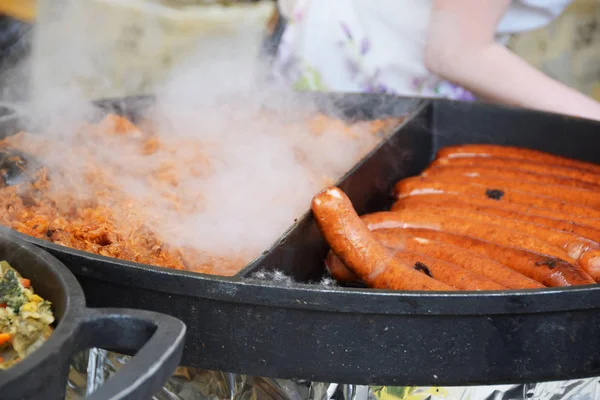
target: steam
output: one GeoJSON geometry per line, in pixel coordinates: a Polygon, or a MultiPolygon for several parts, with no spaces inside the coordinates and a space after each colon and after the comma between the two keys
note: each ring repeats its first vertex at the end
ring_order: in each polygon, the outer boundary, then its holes
{"type": "MultiPolygon", "coordinates": [[[[135,211],[146,220],[146,224],[164,243],[196,250],[207,260],[213,257],[240,259],[247,263],[271,246],[280,235],[308,209],[312,196],[322,188],[338,179],[380,141],[365,125],[355,124],[351,130],[339,123],[328,119],[313,119],[318,108],[313,103],[268,80],[264,73],[269,67],[258,55],[261,32],[255,26],[242,26],[236,37],[212,37],[199,40],[193,52],[176,66],[163,84],[155,89],[156,102],[139,126],[141,132],[112,138],[99,137],[97,130],[82,127],[84,120],[98,118],[76,78],[81,71],[94,69],[98,55],[88,50],[77,55],[63,49],[60,63],[66,64],[71,56],[78,59],[54,77],[48,71],[56,70],[56,55],[37,49],[37,58],[53,65],[39,74],[33,104],[34,117],[29,128],[51,139],[51,148],[38,149],[40,161],[54,171],[69,169],[62,177],[54,176],[55,190],[68,190],[83,202],[91,199],[106,204],[124,199],[135,199],[135,211]],[[100,196],[86,177],[91,165],[110,180],[110,196],[100,196]],[[142,153],[138,150],[149,143],[156,145],[158,150],[142,153]]],[[[73,42],[64,46],[82,50],[82,37],[75,35],[73,42]]],[[[65,34],[65,28],[57,16],[53,26],[65,34]]],[[[93,37],[93,28],[86,28],[93,37]]]]}

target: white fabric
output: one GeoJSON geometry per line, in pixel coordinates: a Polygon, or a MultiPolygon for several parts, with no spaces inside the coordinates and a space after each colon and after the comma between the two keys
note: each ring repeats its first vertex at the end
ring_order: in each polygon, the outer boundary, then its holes
{"type": "MultiPolygon", "coordinates": [[[[564,10],[573,0],[515,0],[511,5],[497,27],[497,32],[501,34],[507,33],[512,34],[541,28],[545,26],[561,14],[564,10]]],[[[485,1],[494,1],[492,0],[482,0],[485,1]]]]}
{"type": "MultiPolygon", "coordinates": [[[[428,72],[422,60],[433,0],[278,0],[281,11],[290,23],[284,34],[278,56],[278,68],[288,67],[287,78],[295,84],[301,83],[304,89],[354,92],[383,91],[407,95],[438,96],[456,98],[463,94],[460,89],[440,81],[428,72]]],[[[572,0],[514,0],[497,27],[498,41],[503,43],[507,35],[541,27],[549,23],[561,13],[572,0]]]]}

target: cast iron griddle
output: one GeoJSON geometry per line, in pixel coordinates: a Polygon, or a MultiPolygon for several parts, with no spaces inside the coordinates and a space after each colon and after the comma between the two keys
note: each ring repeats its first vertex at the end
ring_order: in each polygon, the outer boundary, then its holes
{"type": "MultiPolygon", "coordinates": [[[[24,238],[50,251],[74,272],[83,286],[89,306],[141,308],[170,314],[184,321],[189,327],[182,365],[263,376],[361,384],[400,385],[459,385],[554,380],[600,375],[600,286],[540,290],[479,293],[392,292],[366,289],[325,287],[309,283],[321,279],[327,247],[308,212],[289,230],[273,248],[234,277],[227,278],[177,271],[110,259],[27,237],[24,238]],[[257,270],[277,270],[285,271],[300,283],[290,286],[249,279],[257,270]]],[[[421,172],[441,146],[460,143],[495,143],[529,147],[600,164],[600,123],[522,110],[440,100],[419,103],[416,99],[374,95],[317,96],[320,103],[335,104],[342,115],[367,117],[400,116],[415,110],[400,129],[344,177],[339,185],[349,195],[360,214],[390,206],[390,189],[397,180],[421,172]]],[[[150,98],[103,102],[102,106],[134,118],[142,114],[151,102],[150,98]]]]}

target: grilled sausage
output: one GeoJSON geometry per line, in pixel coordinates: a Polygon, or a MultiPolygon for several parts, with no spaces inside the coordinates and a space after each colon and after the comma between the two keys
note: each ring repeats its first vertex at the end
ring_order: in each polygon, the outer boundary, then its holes
{"type": "Polygon", "coordinates": [[[483,199],[491,199],[501,203],[516,203],[536,208],[553,210],[579,216],[579,217],[600,220],[600,210],[573,203],[539,195],[515,190],[504,185],[502,187],[488,186],[474,182],[465,183],[435,180],[436,179],[421,177],[414,177],[401,180],[393,187],[398,198],[414,195],[437,194],[445,193],[458,194],[483,199]]]}
{"type": "MultiPolygon", "coordinates": [[[[511,289],[542,288],[544,285],[484,255],[455,245],[410,235],[399,228],[391,230],[381,230],[372,232],[375,238],[387,247],[422,255],[454,264],[484,276],[491,280],[511,289]]],[[[326,259],[326,264],[332,276],[338,281],[344,283],[354,283],[361,280],[351,271],[330,251],[326,259]]]]}
{"type": "Polygon", "coordinates": [[[600,242],[600,230],[590,226],[568,221],[569,217],[565,215],[565,219],[555,219],[543,216],[530,214],[529,209],[524,211],[514,211],[509,209],[494,207],[494,204],[486,205],[472,204],[460,198],[455,198],[440,196],[410,196],[398,200],[391,209],[396,212],[406,209],[410,209],[425,210],[433,208],[452,209],[459,213],[462,210],[473,211],[492,215],[506,219],[522,221],[536,224],[568,233],[572,233],[596,242],[600,242]]]}
{"type": "Polygon", "coordinates": [[[561,166],[586,170],[593,173],[600,174],[600,166],[595,164],[563,157],[540,151],[529,149],[510,146],[504,146],[485,144],[473,144],[467,145],[450,146],[440,149],[435,159],[448,158],[473,157],[502,157],[512,159],[525,160],[538,162],[544,164],[561,166]]]}
{"type": "Polygon", "coordinates": [[[392,228],[404,228],[408,227],[440,230],[461,235],[470,236],[505,246],[519,248],[544,254],[562,259],[570,263],[577,263],[564,250],[545,241],[527,234],[500,226],[467,218],[447,215],[441,215],[428,212],[411,210],[403,213],[391,212],[379,212],[366,215],[361,218],[370,230],[392,228]]]}
{"type": "MultiPolygon", "coordinates": [[[[449,203],[465,204],[471,207],[477,207],[498,209],[497,213],[504,212],[513,212],[527,215],[533,217],[544,217],[552,220],[561,221],[562,223],[578,225],[589,227],[596,231],[600,231],[600,220],[596,220],[589,218],[583,218],[579,216],[558,211],[536,207],[531,207],[523,204],[498,201],[485,197],[464,196],[452,193],[436,193],[432,194],[414,195],[400,198],[391,206],[391,211],[397,211],[402,209],[407,202],[412,203],[422,203],[426,204],[445,203],[449,203]]],[[[582,236],[588,237],[583,233],[582,236]]],[[[592,237],[589,238],[596,240],[592,237]]]]}
{"type": "MultiPolygon", "coordinates": [[[[600,245],[596,242],[571,233],[559,231],[554,229],[531,223],[512,219],[506,219],[497,216],[479,212],[469,209],[459,209],[448,207],[431,207],[426,210],[420,210],[406,209],[399,213],[401,218],[411,218],[411,214],[416,213],[418,219],[418,215],[423,212],[435,215],[438,220],[446,220],[449,216],[468,221],[475,221],[494,225],[501,228],[525,234],[531,237],[540,239],[565,251],[571,259],[576,260],[577,264],[585,270],[597,281],[600,281],[600,245]]],[[[527,248],[530,250],[535,250],[535,248],[527,248]]]]}
{"type": "Polygon", "coordinates": [[[502,246],[488,241],[438,230],[415,228],[381,229],[373,233],[389,233],[390,235],[407,234],[444,243],[455,245],[483,255],[499,262],[520,273],[549,287],[593,284],[594,280],[582,269],[561,259],[507,246],[502,246]]]}
{"type": "Polygon", "coordinates": [[[486,186],[505,191],[509,188],[519,191],[553,198],[566,202],[584,205],[591,208],[600,209],[600,193],[585,189],[570,187],[544,184],[533,182],[526,182],[519,180],[509,180],[501,178],[477,175],[466,172],[457,175],[449,172],[445,169],[441,169],[439,172],[432,176],[423,177],[426,179],[455,182],[459,182],[467,185],[473,183],[486,186]]]}
{"type": "Polygon", "coordinates": [[[460,158],[443,158],[435,160],[430,164],[429,168],[441,166],[474,167],[480,167],[502,169],[513,169],[547,175],[568,178],[600,185],[600,175],[589,171],[570,167],[555,165],[543,164],[538,162],[522,159],[515,159],[495,157],[464,157],[460,158]]]}
{"type": "Polygon", "coordinates": [[[349,199],[340,189],[334,187],[323,190],[314,197],[311,206],[312,211],[319,229],[335,254],[362,280],[371,287],[398,290],[432,290],[443,291],[456,290],[452,286],[445,284],[430,277],[394,256],[392,251],[374,239],[372,235],[356,213],[349,199]]]}
{"type": "Polygon", "coordinates": [[[330,274],[336,281],[344,283],[357,283],[361,281],[352,271],[348,269],[336,255],[330,250],[327,255],[325,261],[325,265],[328,270],[330,274]]]}
{"type": "Polygon", "coordinates": [[[412,252],[401,250],[395,250],[394,255],[406,264],[413,265],[415,269],[419,269],[435,279],[462,290],[505,290],[509,288],[488,278],[480,274],[455,264],[412,252]]]}
{"type": "Polygon", "coordinates": [[[448,177],[455,178],[459,176],[490,178],[523,182],[531,182],[537,184],[569,187],[583,189],[596,192],[600,191],[600,186],[596,184],[571,178],[525,171],[512,168],[505,168],[478,166],[463,166],[450,165],[444,166],[428,167],[422,174],[422,176],[429,176],[433,178],[440,177],[448,177]]]}
{"type": "MultiPolygon", "coordinates": [[[[400,250],[395,250],[393,254],[405,263],[413,265],[418,269],[435,279],[453,286],[461,290],[504,290],[509,288],[492,280],[487,277],[464,268],[456,264],[451,263],[419,254],[400,250]]],[[[336,271],[342,271],[345,267],[339,258],[333,255],[329,262],[336,271]]],[[[343,277],[351,277],[346,272],[343,277]]],[[[544,287],[542,285],[534,287],[544,287]]]]}
{"type": "Polygon", "coordinates": [[[375,230],[373,233],[374,237],[387,247],[418,254],[420,254],[454,264],[471,271],[484,276],[508,288],[514,289],[535,288],[540,288],[545,286],[538,282],[529,278],[498,262],[488,257],[455,245],[410,235],[405,233],[400,230],[392,232],[375,230]]]}
{"type": "Polygon", "coordinates": [[[326,256],[325,263],[332,277],[337,281],[342,283],[351,284],[361,282],[360,278],[355,274],[330,250],[326,256]]]}
{"type": "MultiPolygon", "coordinates": [[[[450,206],[432,205],[426,208],[418,207],[408,207],[399,212],[402,216],[415,212],[424,212],[437,215],[439,217],[450,216],[492,224],[505,228],[525,233],[533,237],[537,237],[566,251],[569,256],[575,260],[580,260],[584,253],[588,252],[592,252],[600,258],[600,245],[592,240],[577,235],[569,232],[564,232],[541,225],[517,219],[508,219],[492,214],[476,210],[472,208],[464,208],[460,209],[450,206]]],[[[586,266],[582,265],[583,268],[587,270],[586,266]]]]}

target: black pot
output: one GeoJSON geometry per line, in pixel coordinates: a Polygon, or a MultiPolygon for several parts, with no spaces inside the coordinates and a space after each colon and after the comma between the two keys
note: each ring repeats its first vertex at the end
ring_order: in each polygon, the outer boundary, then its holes
{"type": "Polygon", "coordinates": [[[112,378],[88,398],[93,399],[148,399],[159,390],[178,365],[181,358],[186,328],[181,321],[173,317],[153,312],[127,309],[86,309],[84,294],[74,275],[61,263],[45,251],[17,239],[10,233],[0,232],[0,260],[6,260],[24,277],[30,279],[35,292],[53,303],[52,308],[57,322],[55,330],[47,342],[39,349],[8,370],[0,371],[0,396],[1,400],[22,399],[64,399],[71,358],[76,352],[93,347],[97,347],[135,356],[112,378]]]}

